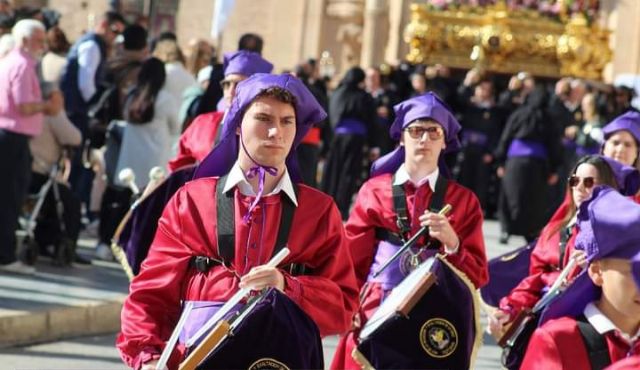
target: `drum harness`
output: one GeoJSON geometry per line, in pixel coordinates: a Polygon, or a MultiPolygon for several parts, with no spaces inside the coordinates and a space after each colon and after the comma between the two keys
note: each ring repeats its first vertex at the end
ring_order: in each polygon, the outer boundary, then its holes
{"type": "MultiPolygon", "coordinates": [[[[410,224],[406,199],[406,193],[403,184],[392,185],[392,192],[393,204],[397,219],[396,223],[399,229],[399,233],[383,228],[376,228],[376,239],[398,245],[402,245],[407,241],[410,230],[410,224]]],[[[440,175],[436,181],[435,190],[430,201],[429,208],[430,212],[437,212],[443,207],[445,195],[448,183],[447,179],[440,175]]],[[[429,249],[438,249],[440,244],[437,240],[433,240],[424,247],[421,247],[418,252],[414,253],[411,249],[406,250],[411,254],[412,259],[419,259],[419,255],[424,248],[429,249]]],[[[392,182],[395,182],[395,175],[392,182]]]]}
{"type": "MultiPolygon", "coordinates": [[[[190,266],[194,268],[201,273],[207,273],[213,266],[220,265],[232,272],[231,264],[234,259],[235,253],[235,218],[234,195],[233,189],[226,192],[222,192],[227,179],[227,175],[219,179],[216,186],[217,232],[216,234],[219,259],[207,256],[193,256],[190,261],[190,266]]],[[[276,242],[273,253],[274,256],[283,248],[287,246],[293,218],[295,211],[295,206],[291,199],[286,196],[282,197],[282,212],[276,242]]],[[[282,268],[293,276],[308,275],[312,274],[312,270],[308,266],[298,263],[293,263],[282,268]]],[[[293,184],[294,193],[298,194],[297,184],[293,184]]]]}

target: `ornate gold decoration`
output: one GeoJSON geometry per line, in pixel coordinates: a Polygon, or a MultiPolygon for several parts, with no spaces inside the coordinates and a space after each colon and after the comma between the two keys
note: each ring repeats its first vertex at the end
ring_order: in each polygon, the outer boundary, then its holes
{"type": "Polygon", "coordinates": [[[450,10],[430,10],[425,4],[411,4],[411,20],[405,29],[404,37],[410,48],[407,58],[409,62],[430,64],[439,63],[458,68],[480,67],[491,71],[503,73],[514,73],[525,70],[535,75],[550,77],[571,76],[598,80],[602,78],[602,71],[612,57],[612,52],[608,45],[610,31],[595,25],[589,25],[585,17],[578,13],[565,22],[545,17],[532,10],[508,10],[504,2],[499,2],[495,5],[483,7],[460,6],[450,10]]]}

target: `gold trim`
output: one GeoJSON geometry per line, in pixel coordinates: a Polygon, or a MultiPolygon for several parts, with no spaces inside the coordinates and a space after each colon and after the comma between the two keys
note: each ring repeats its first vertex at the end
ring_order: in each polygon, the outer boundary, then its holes
{"type": "Polygon", "coordinates": [[[411,19],[404,31],[404,39],[409,46],[408,61],[414,63],[434,64],[439,63],[452,67],[468,69],[474,67],[495,72],[512,74],[525,70],[535,75],[555,78],[568,75],[588,79],[601,80],[604,67],[612,60],[612,52],[609,46],[610,30],[601,27],[595,23],[590,24],[583,14],[576,14],[569,18],[556,20],[543,16],[534,10],[509,10],[504,1],[498,1],[493,5],[483,7],[455,6],[447,10],[430,9],[426,4],[411,4],[411,19]]]}
{"type": "Polygon", "coordinates": [[[130,282],[133,280],[134,276],[132,269],[130,265],[127,260],[126,256],[123,249],[115,242],[112,242],[110,247],[113,254],[117,261],[120,263],[130,282]]]}
{"type": "Polygon", "coordinates": [[[375,370],[375,369],[361,352],[358,351],[357,346],[355,346],[353,350],[351,355],[354,360],[361,366],[361,369],[366,370],[375,370]]]}
{"type": "Polygon", "coordinates": [[[483,331],[480,319],[480,310],[481,300],[478,291],[465,273],[461,271],[454,266],[441,255],[439,254],[435,256],[448,266],[464,283],[469,289],[473,300],[474,312],[474,318],[476,329],[476,339],[475,337],[472,353],[470,359],[470,369],[476,368],[474,367],[478,352],[483,343],[483,331]]]}

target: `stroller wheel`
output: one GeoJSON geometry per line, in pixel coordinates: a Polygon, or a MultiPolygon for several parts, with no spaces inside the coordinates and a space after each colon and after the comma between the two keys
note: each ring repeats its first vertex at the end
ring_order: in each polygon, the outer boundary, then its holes
{"type": "Polygon", "coordinates": [[[75,254],[75,242],[68,238],[64,237],[58,244],[55,252],[55,256],[53,261],[54,265],[61,266],[70,266],[74,260],[75,254]]]}
{"type": "Polygon", "coordinates": [[[39,248],[36,242],[31,238],[25,237],[21,244],[18,252],[18,256],[19,260],[28,265],[35,265],[38,258],[39,252],[39,248]]]}

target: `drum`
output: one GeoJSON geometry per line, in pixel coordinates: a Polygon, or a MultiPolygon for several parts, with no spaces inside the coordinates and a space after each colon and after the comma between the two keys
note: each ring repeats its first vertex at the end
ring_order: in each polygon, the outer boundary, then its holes
{"type": "Polygon", "coordinates": [[[269,288],[263,293],[253,298],[238,312],[223,327],[223,335],[212,345],[205,339],[180,366],[181,370],[193,369],[190,363],[195,352],[202,351],[209,354],[203,360],[195,365],[195,369],[201,370],[210,369],[276,369],[280,370],[297,369],[324,369],[322,345],[319,330],[313,320],[294,302],[275,288],[269,288]]]}
{"type": "Polygon", "coordinates": [[[113,238],[112,251],[122,265],[130,279],[139,273],[140,266],[147,255],[157,229],[158,222],[167,203],[182,185],[192,179],[196,166],[189,166],[177,170],[171,174],[155,188],[152,192],[138,200],[132,207],[120,223],[113,238]]]}
{"type": "Polygon", "coordinates": [[[390,294],[361,330],[359,337],[359,344],[353,354],[354,359],[366,368],[414,368],[437,369],[467,369],[471,368],[482,339],[479,315],[479,298],[471,282],[439,255],[428,259],[406,277],[390,294]]]}
{"type": "Polygon", "coordinates": [[[489,283],[480,289],[481,296],[484,303],[493,307],[498,307],[501,299],[506,296],[525,278],[529,275],[530,261],[531,254],[537,242],[537,238],[536,240],[522,247],[510,252],[494,258],[490,260],[488,265],[489,275],[489,283]]]}

